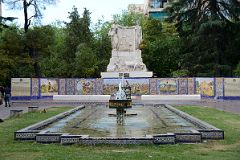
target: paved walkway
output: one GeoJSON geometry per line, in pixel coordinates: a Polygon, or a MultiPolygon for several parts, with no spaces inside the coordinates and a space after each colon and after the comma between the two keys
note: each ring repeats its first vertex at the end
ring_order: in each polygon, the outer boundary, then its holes
{"type": "MultiPolygon", "coordinates": [[[[12,102],[12,106],[9,108],[4,107],[4,105],[0,105],[0,119],[5,119],[9,117],[10,115],[10,110],[16,109],[17,110],[22,110],[25,112],[29,111],[28,110],[28,106],[37,106],[42,110],[45,108],[47,108],[55,106],[78,106],[82,104],[87,104],[102,103],[104,102],[83,102],[75,101],[69,102],[63,101],[43,100],[33,100],[29,101],[14,101],[12,102]]],[[[161,104],[180,105],[188,105],[199,106],[215,108],[219,110],[223,110],[224,111],[233,113],[240,114],[240,102],[239,100],[229,101],[231,100],[226,101],[220,100],[212,100],[208,99],[210,100],[192,101],[145,101],[143,102],[138,100],[134,100],[134,103],[154,104],[161,104]]]]}

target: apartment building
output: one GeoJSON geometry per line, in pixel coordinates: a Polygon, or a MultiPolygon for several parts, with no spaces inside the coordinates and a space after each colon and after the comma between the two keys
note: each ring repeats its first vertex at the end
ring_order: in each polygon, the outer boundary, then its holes
{"type": "Polygon", "coordinates": [[[143,13],[148,16],[158,19],[163,19],[167,17],[167,14],[164,10],[168,4],[168,0],[145,0],[144,4],[130,4],[128,8],[129,11],[140,13],[143,13]]]}

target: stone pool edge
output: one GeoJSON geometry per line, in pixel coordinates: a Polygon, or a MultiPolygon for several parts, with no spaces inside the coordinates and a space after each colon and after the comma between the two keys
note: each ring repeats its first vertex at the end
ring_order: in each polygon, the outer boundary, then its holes
{"type": "Polygon", "coordinates": [[[193,130],[189,133],[172,133],[151,135],[147,135],[144,137],[127,137],[123,138],[107,137],[91,137],[88,135],[71,135],[67,133],[50,133],[44,130],[41,131],[41,129],[80,110],[86,108],[83,104],[82,106],[77,107],[68,111],[61,113],[48,119],[19,130],[14,133],[14,139],[21,141],[35,141],[38,143],[59,143],[64,145],[75,144],[86,144],[90,145],[103,144],[113,144],[117,145],[134,144],[166,144],[189,143],[200,143],[204,140],[224,140],[224,131],[213,126],[192,116],[173,107],[169,105],[164,105],[164,107],[178,115],[193,124],[200,128],[199,130],[193,130]]]}

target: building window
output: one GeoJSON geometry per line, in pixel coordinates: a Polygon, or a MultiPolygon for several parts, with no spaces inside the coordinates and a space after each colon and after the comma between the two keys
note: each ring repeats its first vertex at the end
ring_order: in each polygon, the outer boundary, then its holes
{"type": "Polygon", "coordinates": [[[150,8],[164,8],[164,3],[168,2],[166,1],[168,0],[150,0],[150,8]]]}

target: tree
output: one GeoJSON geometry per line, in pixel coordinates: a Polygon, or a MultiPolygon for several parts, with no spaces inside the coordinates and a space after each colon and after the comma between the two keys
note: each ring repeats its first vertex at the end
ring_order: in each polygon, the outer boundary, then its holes
{"type": "Polygon", "coordinates": [[[177,1],[171,0],[171,5],[166,9],[170,14],[169,20],[172,21],[176,22],[177,25],[179,30],[181,31],[185,29],[186,25],[190,25],[191,30],[198,30],[201,25],[202,24],[209,21],[219,21],[223,22],[232,23],[240,20],[240,2],[237,0],[187,0],[189,1],[183,0],[179,0],[177,1]]]}
{"type": "Polygon", "coordinates": [[[240,64],[239,62],[235,70],[234,71],[234,75],[236,76],[240,76],[240,64]]]}
{"type": "Polygon", "coordinates": [[[41,61],[41,59],[49,55],[50,53],[49,46],[54,43],[54,31],[51,26],[42,26],[40,27],[34,27],[30,29],[29,30],[26,34],[25,36],[26,38],[26,47],[29,49],[28,52],[31,53],[31,56],[33,63],[35,74],[36,77],[41,77],[41,72],[39,64],[39,61],[41,61]]]}
{"type": "Polygon", "coordinates": [[[30,58],[27,53],[24,52],[24,46],[23,48],[24,40],[23,35],[21,30],[20,30],[15,26],[9,26],[8,28],[4,28],[0,35],[0,69],[1,67],[0,76],[0,82],[5,82],[5,84],[10,82],[11,77],[30,77],[33,75],[33,71],[32,62],[30,58]]]}
{"type": "Polygon", "coordinates": [[[53,32],[54,32],[53,36],[53,40],[48,47],[48,54],[44,54],[47,55],[43,57],[39,62],[40,69],[41,71],[41,75],[44,77],[61,77],[65,78],[68,72],[67,68],[67,64],[64,57],[62,57],[64,54],[65,53],[64,48],[66,35],[65,32],[65,28],[59,28],[59,26],[57,27],[52,27],[53,32]]]}
{"type": "Polygon", "coordinates": [[[42,17],[43,16],[42,11],[43,10],[46,8],[46,5],[53,4],[57,3],[56,2],[56,0],[4,0],[4,4],[5,3],[12,9],[23,9],[24,15],[24,28],[25,32],[27,32],[31,23],[32,19],[35,19],[40,20],[42,17]],[[30,10],[34,11],[32,15],[29,15],[30,10]]]}
{"type": "Polygon", "coordinates": [[[172,72],[177,71],[179,68],[179,48],[180,41],[178,35],[174,26],[170,24],[166,23],[162,23],[160,20],[152,19],[150,18],[145,24],[143,30],[144,35],[144,39],[141,45],[141,47],[143,51],[143,59],[149,70],[153,71],[158,77],[168,77],[172,76],[172,72]]]}
{"type": "Polygon", "coordinates": [[[181,0],[177,1],[173,1],[167,9],[170,15],[169,20],[175,23],[182,40],[185,44],[182,49],[183,53],[182,58],[184,63],[182,63],[183,68],[190,71],[190,76],[227,76],[231,75],[231,71],[234,65],[236,65],[232,58],[230,58],[226,55],[231,55],[237,57],[236,53],[229,52],[228,48],[234,40],[233,38],[233,32],[238,24],[240,16],[240,2],[236,0],[226,1],[228,0],[192,0],[188,1],[181,0]]]}
{"type": "Polygon", "coordinates": [[[108,64],[111,57],[111,47],[112,49],[111,43],[111,39],[108,33],[111,27],[111,23],[102,21],[103,20],[99,20],[97,24],[95,25],[94,30],[94,40],[95,38],[94,47],[94,51],[98,60],[98,64],[97,65],[98,67],[97,76],[100,77],[100,72],[105,71],[106,71],[107,67],[108,64]]]}
{"type": "MultiPolygon", "coordinates": [[[[73,10],[73,11],[69,13],[69,17],[70,21],[69,23],[66,23],[66,31],[65,48],[65,52],[63,53],[63,57],[67,63],[68,77],[72,77],[77,74],[75,74],[75,68],[74,64],[76,60],[79,60],[79,58],[76,59],[76,52],[82,52],[78,50],[83,48],[78,48],[79,45],[83,44],[92,49],[94,46],[93,35],[90,29],[90,24],[91,22],[90,17],[90,13],[85,7],[83,14],[81,18],[76,7],[74,5],[73,10]]],[[[85,49],[84,46],[83,49],[85,49]]]]}
{"type": "Polygon", "coordinates": [[[74,77],[85,77],[83,78],[97,77],[96,74],[97,69],[98,71],[97,62],[97,58],[93,50],[87,45],[83,43],[79,45],[76,53],[75,64],[75,68],[76,68],[74,73],[74,77]]]}
{"type": "Polygon", "coordinates": [[[132,26],[138,24],[142,27],[147,18],[144,14],[140,13],[130,12],[124,11],[120,14],[113,15],[113,22],[114,22],[120,25],[125,26],[132,26]]]}

